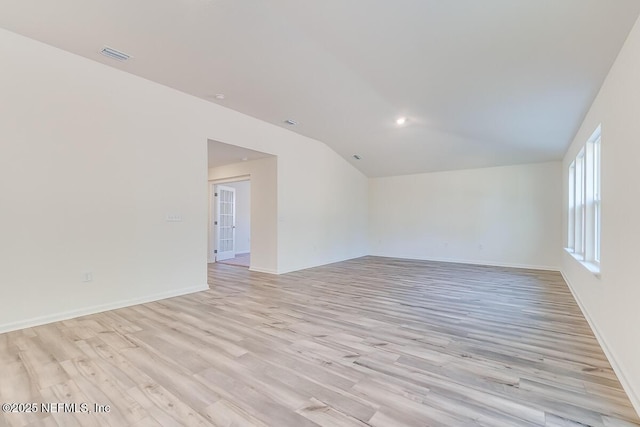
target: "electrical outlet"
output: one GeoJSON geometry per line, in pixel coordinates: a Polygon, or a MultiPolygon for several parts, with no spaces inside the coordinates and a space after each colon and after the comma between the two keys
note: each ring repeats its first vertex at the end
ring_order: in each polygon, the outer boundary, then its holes
{"type": "Polygon", "coordinates": [[[85,272],[83,275],[83,279],[82,281],[86,283],[89,282],[93,281],[93,273],[91,272],[85,272]]]}

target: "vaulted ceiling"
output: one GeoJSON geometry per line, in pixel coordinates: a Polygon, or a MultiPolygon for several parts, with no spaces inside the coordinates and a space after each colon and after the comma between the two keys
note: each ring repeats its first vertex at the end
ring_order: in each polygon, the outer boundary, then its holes
{"type": "Polygon", "coordinates": [[[0,0],[0,26],[49,44],[163,84],[322,141],[370,177],[543,161],[561,158],[640,12],[639,0],[327,0],[319,1],[289,0],[263,1],[255,0],[0,0]],[[98,54],[107,45],[135,56],[131,61],[118,62],[98,54]],[[395,124],[398,117],[407,117],[405,125],[395,124]],[[296,120],[295,127],[283,123],[285,119],[296,120]],[[219,92],[225,95],[223,100],[214,98],[219,92]]]}

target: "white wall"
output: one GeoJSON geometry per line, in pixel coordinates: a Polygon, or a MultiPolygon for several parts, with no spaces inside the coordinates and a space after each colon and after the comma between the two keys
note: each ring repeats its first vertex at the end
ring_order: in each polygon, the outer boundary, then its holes
{"type": "Polygon", "coordinates": [[[0,267],[0,331],[120,305],[208,288],[204,266],[206,250],[205,231],[199,231],[206,223],[206,139],[193,128],[185,125],[182,110],[192,106],[183,95],[0,29],[0,55],[3,59],[0,74],[0,267]],[[166,214],[182,214],[183,222],[166,222],[166,214]],[[83,273],[93,272],[93,282],[83,283],[83,273]]]}
{"type": "MultiPolygon", "coordinates": [[[[633,403],[640,414],[640,309],[640,282],[638,272],[640,256],[640,179],[638,174],[640,165],[640,64],[640,23],[637,22],[625,44],[564,158],[563,169],[564,199],[567,200],[568,166],[577,153],[598,126],[602,124],[601,160],[602,219],[601,278],[597,278],[571,256],[563,252],[562,271],[633,403]]],[[[567,236],[566,203],[562,203],[565,207],[563,236],[567,236]]]]}
{"type": "Polygon", "coordinates": [[[279,247],[278,264],[280,272],[287,272],[366,255],[368,251],[367,244],[368,220],[368,179],[341,158],[335,160],[336,154],[326,146],[319,146],[314,151],[292,146],[290,151],[278,157],[278,229],[279,247]]]}
{"type": "Polygon", "coordinates": [[[367,179],[322,143],[166,87],[0,29],[0,237],[0,283],[3,293],[0,303],[0,330],[8,330],[106,308],[206,288],[208,190],[207,185],[207,139],[278,155],[277,245],[272,247],[272,259],[264,262],[282,272],[366,254],[367,179]],[[165,222],[166,214],[181,214],[183,222],[165,222]],[[92,271],[95,279],[88,285],[81,281],[85,271],[92,271]],[[325,232],[328,220],[333,227],[330,233],[325,232]]]}
{"type": "Polygon", "coordinates": [[[244,181],[225,183],[224,186],[235,188],[235,250],[236,254],[244,254],[250,252],[250,242],[251,230],[250,223],[251,217],[250,210],[251,206],[250,199],[251,194],[250,181],[244,181]]]}
{"type": "Polygon", "coordinates": [[[560,162],[431,173],[374,179],[370,180],[370,245],[372,254],[382,256],[552,269],[558,269],[560,255],[561,211],[560,162]]]}
{"type": "Polygon", "coordinates": [[[250,176],[251,182],[250,203],[251,211],[250,216],[252,237],[251,246],[252,253],[250,265],[252,270],[273,273],[278,273],[277,254],[278,256],[277,203],[278,198],[277,168],[278,160],[275,156],[262,159],[237,163],[209,169],[208,176],[210,180],[216,180],[246,176],[250,176]]]}

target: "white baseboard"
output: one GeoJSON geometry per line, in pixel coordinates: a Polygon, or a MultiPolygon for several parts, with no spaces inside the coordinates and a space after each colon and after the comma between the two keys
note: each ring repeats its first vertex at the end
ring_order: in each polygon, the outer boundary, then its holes
{"type": "Polygon", "coordinates": [[[371,256],[385,258],[407,259],[416,260],[440,262],[490,266],[526,269],[550,271],[560,271],[559,267],[551,266],[545,266],[526,264],[503,263],[497,262],[474,260],[456,259],[448,258],[426,257],[396,256],[369,254],[367,255],[362,255],[350,258],[334,260],[323,264],[313,264],[302,266],[297,266],[296,268],[278,272],[269,270],[251,267],[250,271],[262,272],[272,274],[282,274],[317,267],[364,257],[365,256],[371,256]]]}
{"type": "Polygon", "coordinates": [[[526,269],[550,271],[560,271],[559,267],[527,264],[507,263],[479,260],[473,260],[450,258],[429,257],[397,256],[379,255],[371,254],[371,256],[390,258],[404,259],[428,261],[439,262],[464,264],[489,266],[526,269]]]}
{"type": "Polygon", "coordinates": [[[209,289],[209,285],[203,285],[163,292],[142,297],[108,303],[65,312],[32,318],[0,325],[0,333],[4,333],[17,330],[46,324],[107,311],[141,304],[207,290],[209,289]]]}
{"type": "Polygon", "coordinates": [[[258,267],[251,267],[250,266],[249,271],[264,273],[277,275],[281,273],[271,269],[265,269],[258,267]]]}
{"type": "Polygon", "coordinates": [[[342,262],[360,258],[367,256],[367,254],[362,254],[360,255],[350,256],[346,258],[341,258],[325,260],[321,263],[313,263],[295,266],[295,267],[280,271],[279,274],[283,274],[300,271],[313,268],[320,267],[342,262]]]}
{"type": "Polygon", "coordinates": [[[573,286],[565,274],[561,271],[562,276],[569,288],[583,315],[587,321],[590,327],[613,369],[619,380],[623,388],[627,394],[636,412],[640,415],[640,394],[636,392],[618,363],[614,354],[611,350],[604,337],[600,332],[596,325],[593,321],[578,295],[575,291],[573,286]]]}

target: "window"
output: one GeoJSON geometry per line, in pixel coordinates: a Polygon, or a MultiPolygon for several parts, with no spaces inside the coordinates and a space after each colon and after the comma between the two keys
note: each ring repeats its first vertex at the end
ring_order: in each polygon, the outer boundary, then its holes
{"type": "Polygon", "coordinates": [[[567,250],[592,271],[599,272],[600,256],[601,211],[600,176],[600,155],[601,135],[600,126],[592,136],[569,166],[568,177],[568,225],[567,250]]]}

